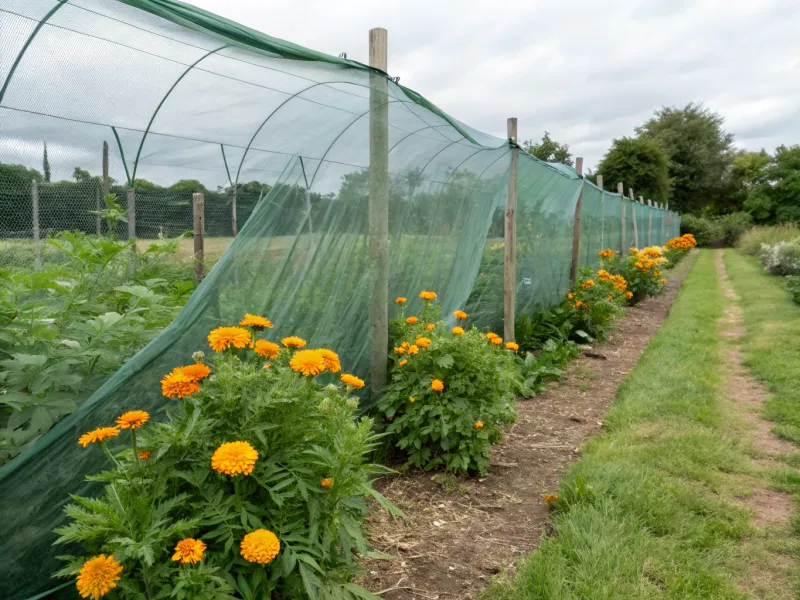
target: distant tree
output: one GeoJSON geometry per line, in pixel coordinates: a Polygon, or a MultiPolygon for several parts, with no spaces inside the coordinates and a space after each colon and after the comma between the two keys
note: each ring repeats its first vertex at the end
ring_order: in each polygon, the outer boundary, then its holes
{"type": "Polygon", "coordinates": [[[180,192],[209,194],[209,190],[201,183],[197,180],[191,179],[183,179],[175,183],[168,188],[172,191],[180,192]]]}
{"type": "Polygon", "coordinates": [[[28,190],[33,179],[40,183],[44,181],[43,175],[37,170],[17,164],[0,163],[0,190],[9,191],[14,191],[20,189],[28,190]]]}
{"type": "Polygon", "coordinates": [[[89,172],[76,166],[73,173],[72,177],[75,179],[76,183],[86,183],[92,180],[92,178],[89,172]]]}
{"type": "Polygon", "coordinates": [[[603,177],[605,189],[612,191],[616,190],[616,183],[622,181],[629,187],[633,188],[637,196],[641,195],[656,202],[665,203],[669,201],[671,184],[669,176],[669,164],[666,153],[658,142],[647,139],[624,137],[613,141],[612,146],[600,163],[597,170],[603,177]]]}
{"type": "Polygon", "coordinates": [[[135,190],[150,191],[162,189],[164,188],[145,179],[137,178],[133,182],[133,186],[135,190]]]}
{"type": "Polygon", "coordinates": [[[523,141],[522,146],[524,150],[539,159],[546,162],[557,162],[572,166],[573,164],[572,156],[569,151],[569,146],[566,144],[560,144],[550,138],[549,132],[545,132],[540,143],[535,143],[531,140],[527,140],[523,141]]]}
{"type": "Polygon", "coordinates": [[[755,164],[751,175],[755,178],[744,202],[744,209],[753,215],[754,219],[761,222],[782,222],[787,221],[800,222],[800,145],[795,145],[790,147],[780,146],[776,149],[774,156],[758,173],[754,172],[755,164]]]}
{"type": "Polygon", "coordinates": [[[657,111],[651,119],[636,129],[637,134],[643,139],[659,141],[669,158],[669,176],[673,184],[671,207],[681,212],[699,212],[708,204],[719,204],[722,196],[730,193],[730,167],[734,156],[733,135],[723,129],[723,117],[700,104],[690,103],[683,107],[665,107],[657,111]]]}
{"type": "Polygon", "coordinates": [[[47,148],[47,144],[45,140],[44,144],[43,159],[43,164],[44,182],[50,183],[51,179],[51,171],[49,162],[47,148]]]}

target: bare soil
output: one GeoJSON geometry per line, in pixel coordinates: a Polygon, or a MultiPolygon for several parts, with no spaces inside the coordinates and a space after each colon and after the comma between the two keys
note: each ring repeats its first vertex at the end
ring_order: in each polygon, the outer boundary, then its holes
{"type": "Polygon", "coordinates": [[[534,549],[542,535],[548,535],[550,510],[542,497],[557,490],[559,479],[580,453],[583,441],[603,428],[603,417],[625,375],[633,368],[653,334],[665,319],[688,268],[688,259],[673,271],[663,296],[645,301],[627,311],[607,341],[596,345],[570,364],[566,377],[533,399],[517,401],[518,421],[506,429],[504,442],[493,449],[490,471],[486,477],[442,479],[442,475],[416,472],[384,478],[375,486],[407,515],[407,519],[394,519],[383,510],[375,510],[369,519],[370,540],[374,548],[391,556],[391,561],[365,560],[366,575],[359,583],[388,600],[470,598],[501,570],[513,570],[516,559],[534,549]]]}

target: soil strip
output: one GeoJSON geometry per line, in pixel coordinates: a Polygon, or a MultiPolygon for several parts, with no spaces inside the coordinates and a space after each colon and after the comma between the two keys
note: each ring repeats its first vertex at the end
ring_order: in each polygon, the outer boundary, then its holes
{"type": "Polygon", "coordinates": [[[664,295],[641,302],[620,319],[607,341],[587,349],[582,356],[571,362],[564,380],[532,399],[517,401],[518,421],[505,430],[505,441],[493,449],[489,475],[479,478],[444,478],[439,474],[414,472],[381,479],[375,486],[407,515],[408,519],[394,519],[383,510],[377,510],[367,519],[372,547],[392,557],[392,561],[364,560],[367,575],[358,582],[388,600],[411,599],[444,600],[451,598],[469,599],[497,573],[514,569],[516,558],[534,549],[542,535],[548,534],[550,510],[542,496],[557,491],[559,478],[579,455],[584,440],[602,429],[604,414],[615,397],[618,386],[637,361],[649,341],[667,315],[692,261],[689,257],[671,273],[664,295]]]}

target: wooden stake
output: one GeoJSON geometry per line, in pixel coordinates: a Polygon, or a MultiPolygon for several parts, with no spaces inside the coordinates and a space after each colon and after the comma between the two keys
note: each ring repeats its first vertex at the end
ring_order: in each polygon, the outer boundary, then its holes
{"type": "Polygon", "coordinates": [[[33,236],[35,256],[35,267],[37,270],[41,268],[41,254],[40,233],[39,210],[39,192],[38,183],[36,180],[32,180],[31,189],[32,208],[33,228],[33,236]]]}
{"type": "Polygon", "coordinates": [[[238,234],[238,227],[237,208],[237,204],[238,186],[234,187],[232,201],[232,233],[235,238],[238,234]]]}
{"type": "Polygon", "coordinates": [[[518,169],[519,154],[516,145],[518,133],[517,128],[517,118],[507,118],[507,136],[510,142],[514,143],[512,151],[505,208],[504,251],[504,337],[507,343],[515,340],[515,322],[516,278],[516,245],[515,216],[517,201],[518,169]]]}
{"type": "MultiPolygon", "coordinates": [[[[629,189],[629,194],[631,202],[631,209],[633,221],[634,237],[634,247],[639,248],[639,238],[637,212],[636,202],[634,192],[632,188],[629,189]]],[[[637,210],[641,211],[641,207],[637,210]]]]}
{"type": "Polygon", "coordinates": [[[604,198],[603,181],[603,177],[600,173],[597,176],[597,186],[601,192],[601,216],[600,223],[601,249],[605,249],[604,238],[604,198]]]}
{"type": "Polygon", "coordinates": [[[193,193],[193,234],[194,250],[195,272],[195,283],[198,285],[204,278],[204,197],[203,193],[193,193]]]}
{"type": "MultiPolygon", "coordinates": [[[[102,167],[102,192],[103,198],[98,198],[97,207],[98,212],[105,207],[105,196],[110,195],[109,162],[109,148],[108,143],[104,141],[103,144],[102,167]]],[[[98,237],[102,235],[102,220],[100,215],[98,214],[96,218],[96,230],[98,237]]]]}
{"type": "MultiPolygon", "coordinates": [[[[582,208],[582,203],[583,179],[581,182],[581,190],[576,204],[574,216],[572,256],[570,274],[570,281],[573,282],[576,280],[580,249],[581,216],[582,208]]],[[[575,167],[578,174],[582,176],[583,157],[576,157],[576,162],[575,167]]]]}
{"type": "Polygon", "coordinates": [[[617,191],[621,198],[621,246],[620,251],[622,256],[626,252],[627,242],[626,209],[624,191],[624,182],[617,182],[617,191]]]}
{"type": "Polygon", "coordinates": [[[389,143],[388,126],[388,83],[385,74],[388,69],[388,31],[382,27],[369,30],[369,65],[384,73],[370,73],[370,155],[369,178],[369,205],[368,212],[370,247],[372,263],[373,286],[371,316],[371,341],[372,349],[370,385],[373,395],[380,395],[387,382],[388,322],[388,150],[389,143]]]}
{"type": "MultiPolygon", "coordinates": [[[[648,211],[648,232],[647,234],[648,246],[652,246],[652,225],[653,207],[652,202],[649,198],[647,201],[648,211]]],[[[643,197],[639,198],[643,203],[644,201],[643,197]]]]}
{"type": "Polygon", "coordinates": [[[128,240],[133,242],[131,249],[132,256],[128,266],[128,273],[130,277],[134,275],[136,267],[136,219],[135,196],[135,190],[132,188],[127,190],[128,233],[128,240]]]}

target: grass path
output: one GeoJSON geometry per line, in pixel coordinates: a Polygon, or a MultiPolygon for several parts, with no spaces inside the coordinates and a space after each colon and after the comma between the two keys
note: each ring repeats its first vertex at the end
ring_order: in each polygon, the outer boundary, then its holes
{"type": "MultiPolygon", "coordinates": [[[[686,280],[670,314],[622,385],[605,421],[605,431],[588,442],[581,458],[562,480],[552,536],[542,541],[537,551],[521,563],[514,578],[493,584],[483,597],[494,600],[561,599],[746,599],[776,600],[792,598],[791,572],[797,547],[783,511],[781,520],[765,520],[761,504],[773,502],[771,495],[792,486],[794,481],[785,470],[780,477],[760,462],[770,454],[756,444],[758,429],[751,418],[755,409],[730,392],[750,379],[730,357],[743,339],[737,300],[719,271],[721,263],[713,251],[702,251],[696,266],[686,280]]],[[[743,300],[744,322],[748,324],[747,301],[743,300]]],[[[739,274],[732,274],[734,286],[739,274]]]]}

